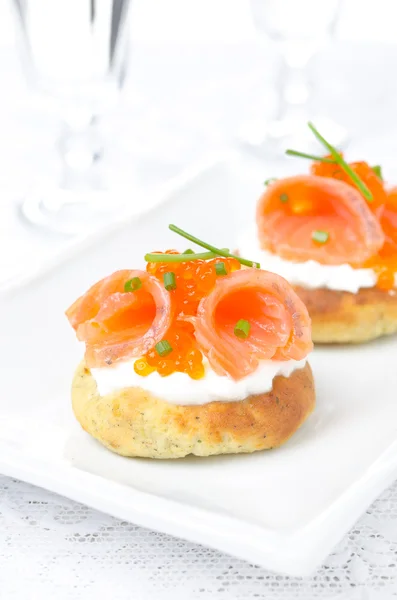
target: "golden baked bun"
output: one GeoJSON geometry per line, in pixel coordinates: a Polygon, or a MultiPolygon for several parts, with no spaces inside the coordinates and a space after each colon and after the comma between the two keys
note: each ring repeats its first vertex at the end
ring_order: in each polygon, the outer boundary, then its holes
{"type": "Polygon", "coordinates": [[[331,290],[323,288],[319,289],[309,289],[295,286],[295,290],[306,305],[312,321],[312,338],[314,343],[360,343],[397,332],[397,294],[395,290],[388,292],[375,288],[362,288],[356,294],[348,292],[331,290]]]}
{"type": "Polygon", "coordinates": [[[127,388],[105,396],[100,396],[94,379],[89,369],[82,362],[76,371],[72,387],[72,403],[74,412],[83,429],[115,453],[130,457],[147,457],[161,459],[179,458],[191,454],[199,456],[233,453],[247,453],[279,446],[289,439],[314,409],[315,401],[314,381],[309,364],[293,372],[290,377],[277,376],[273,381],[273,389],[268,393],[249,397],[242,401],[228,402],[214,402],[192,406],[174,405],[155,397],[141,388],[127,388]]]}

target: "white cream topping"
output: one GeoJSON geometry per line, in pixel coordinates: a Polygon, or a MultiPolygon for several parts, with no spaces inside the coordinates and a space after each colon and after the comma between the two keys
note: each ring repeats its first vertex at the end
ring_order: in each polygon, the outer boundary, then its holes
{"type": "Polygon", "coordinates": [[[184,373],[175,372],[168,376],[162,378],[156,371],[145,377],[136,374],[133,367],[135,360],[122,362],[111,367],[95,368],[90,370],[96,382],[99,394],[103,396],[121,389],[131,387],[138,387],[169,403],[183,405],[200,405],[215,401],[239,401],[253,395],[271,391],[274,377],[280,375],[288,378],[295,370],[303,368],[306,363],[306,359],[299,361],[291,360],[283,361],[261,360],[255,372],[237,381],[233,380],[226,376],[218,376],[206,362],[205,367],[205,376],[199,380],[194,380],[184,373]]]}
{"type": "Polygon", "coordinates": [[[327,288],[333,290],[357,293],[360,288],[370,288],[375,286],[377,279],[375,271],[369,268],[353,268],[350,264],[332,265],[325,265],[312,260],[304,262],[295,262],[286,260],[261,248],[258,239],[256,228],[252,228],[243,233],[239,240],[239,251],[242,256],[260,262],[262,268],[277,273],[286,279],[293,285],[299,285],[310,289],[327,288]]]}

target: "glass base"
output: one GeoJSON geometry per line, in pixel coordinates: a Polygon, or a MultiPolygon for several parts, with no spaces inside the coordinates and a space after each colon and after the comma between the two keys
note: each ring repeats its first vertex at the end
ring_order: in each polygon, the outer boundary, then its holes
{"type": "MultiPolygon", "coordinates": [[[[298,151],[320,155],[324,155],[327,151],[322,148],[309,129],[305,119],[288,118],[265,124],[251,123],[245,126],[241,136],[240,141],[246,151],[259,157],[279,159],[285,155],[285,151],[290,148],[298,151]]],[[[344,149],[348,141],[348,136],[345,128],[332,120],[325,117],[312,117],[312,121],[321,134],[333,145],[339,149],[344,149]]]]}
{"type": "Polygon", "coordinates": [[[21,215],[26,222],[37,227],[65,235],[84,235],[107,224],[119,214],[120,208],[114,201],[115,195],[105,191],[72,191],[60,189],[33,193],[24,198],[19,207],[21,215]]]}

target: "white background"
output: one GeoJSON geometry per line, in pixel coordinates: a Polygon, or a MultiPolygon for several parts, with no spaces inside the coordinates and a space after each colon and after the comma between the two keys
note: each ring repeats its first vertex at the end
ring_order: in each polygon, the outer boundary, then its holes
{"type": "MultiPolygon", "coordinates": [[[[252,40],[254,29],[249,10],[249,0],[132,0],[132,19],[133,37],[136,42],[182,42],[186,43],[203,42],[239,42],[252,40]]],[[[397,6],[395,0],[343,0],[342,17],[339,29],[339,36],[344,39],[397,43],[397,37],[394,19],[397,13],[397,6]]],[[[0,0],[0,38],[2,44],[12,40],[13,34],[9,19],[11,0],[0,0]]],[[[314,0],[320,2],[327,0],[314,0]]]]}

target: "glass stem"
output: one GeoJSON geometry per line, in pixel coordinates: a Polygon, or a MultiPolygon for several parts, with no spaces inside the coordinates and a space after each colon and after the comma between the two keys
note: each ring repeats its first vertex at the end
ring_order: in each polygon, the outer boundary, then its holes
{"type": "Polygon", "coordinates": [[[77,190],[90,189],[94,190],[103,189],[103,184],[101,170],[101,166],[103,154],[103,147],[98,130],[98,118],[92,115],[83,127],[77,127],[73,124],[65,122],[64,127],[59,142],[59,150],[62,162],[62,172],[61,185],[62,189],[77,190]]]}
{"type": "Polygon", "coordinates": [[[308,70],[308,64],[313,54],[313,50],[308,44],[293,41],[289,42],[280,42],[281,58],[281,63],[277,85],[278,101],[276,119],[279,122],[294,121],[298,120],[302,121],[307,120],[308,109],[308,105],[311,95],[311,85],[310,76],[308,70]]]}

